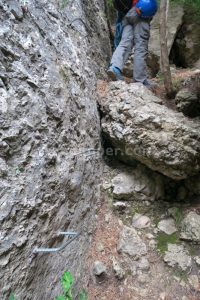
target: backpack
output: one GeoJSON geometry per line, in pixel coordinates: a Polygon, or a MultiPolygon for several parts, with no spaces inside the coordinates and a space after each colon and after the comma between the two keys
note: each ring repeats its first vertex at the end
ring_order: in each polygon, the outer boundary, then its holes
{"type": "Polygon", "coordinates": [[[120,12],[126,13],[131,9],[133,2],[133,0],[113,0],[113,4],[116,10],[120,12]]]}

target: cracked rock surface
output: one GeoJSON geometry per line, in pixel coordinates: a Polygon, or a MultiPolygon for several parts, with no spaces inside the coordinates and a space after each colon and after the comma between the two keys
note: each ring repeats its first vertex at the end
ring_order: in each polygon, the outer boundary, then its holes
{"type": "Polygon", "coordinates": [[[168,249],[165,254],[164,259],[164,260],[168,265],[172,267],[177,266],[183,270],[184,271],[191,267],[192,265],[192,260],[188,253],[184,248],[182,245],[170,244],[168,244],[168,249]]]}
{"type": "Polygon", "coordinates": [[[190,120],[179,113],[172,110],[163,105],[160,99],[155,96],[148,90],[140,84],[135,83],[127,85],[123,82],[110,83],[107,87],[107,95],[100,100],[100,105],[103,116],[102,123],[102,128],[104,136],[111,145],[115,148],[118,155],[122,161],[132,163],[136,160],[152,169],[157,171],[173,179],[178,180],[186,178],[199,173],[200,167],[200,142],[199,119],[190,120]]]}
{"type": "Polygon", "coordinates": [[[124,226],[122,232],[121,230],[120,237],[118,247],[118,252],[121,253],[127,254],[133,258],[137,260],[140,257],[146,254],[147,254],[147,249],[145,244],[139,236],[137,232],[134,228],[129,228],[131,227],[124,226]]]}
{"type": "Polygon", "coordinates": [[[89,242],[88,233],[92,231],[96,205],[99,198],[99,184],[102,170],[99,156],[90,156],[86,149],[100,149],[100,122],[96,103],[97,97],[95,88],[98,74],[103,73],[110,51],[109,39],[107,35],[107,23],[104,17],[104,2],[69,0],[65,7],[61,7],[62,1],[31,0],[22,8],[19,1],[0,0],[0,299],[7,300],[12,291],[17,299],[52,299],[60,293],[60,279],[64,271],[70,270],[79,283],[83,272],[85,255],[89,242]],[[63,257],[57,254],[33,254],[34,247],[57,247],[65,241],[62,237],[57,235],[58,231],[71,230],[82,231],[81,235],[62,252],[63,257]],[[96,45],[95,52],[92,45],[96,45]]]}
{"type": "Polygon", "coordinates": [[[200,243],[200,215],[195,212],[191,212],[186,215],[186,216],[183,220],[181,226],[181,237],[182,239],[196,242],[200,243]]]}

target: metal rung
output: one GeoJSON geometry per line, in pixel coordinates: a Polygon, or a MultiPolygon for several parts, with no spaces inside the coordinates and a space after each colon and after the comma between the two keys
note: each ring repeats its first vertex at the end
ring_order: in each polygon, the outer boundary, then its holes
{"type": "Polygon", "coordinates": [[[33,251],[33,253],[52,253],[57,252],[62,250],[67,246],[81,234],[81,232],[78,233],[74,232],[59,232],[59,235],[65,235],[74,236],[71,238],[59,247],[55,248],[35,248],[33,251]]]}

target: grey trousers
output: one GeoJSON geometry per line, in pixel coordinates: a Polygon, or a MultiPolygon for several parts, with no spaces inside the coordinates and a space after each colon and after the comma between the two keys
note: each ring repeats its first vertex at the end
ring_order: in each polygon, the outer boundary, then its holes
{"type": "Polygon", "coordinates": [[[136,82],[140,82],[143,83],[147,78],[146,61],[148,53],[148,45],[150,34],[150,20],[142,19],[136,15],[132,20],[127,16],[129,13],[123,18],[123,29],[122,38],[120,43],[113,54],[111,61],[111,64],[118,68],[122,70],[134,46],[134,57],[133,76],[136,82]]]}

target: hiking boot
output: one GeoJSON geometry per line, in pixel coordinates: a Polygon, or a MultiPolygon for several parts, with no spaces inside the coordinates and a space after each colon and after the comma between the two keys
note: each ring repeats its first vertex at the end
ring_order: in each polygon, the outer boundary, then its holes
{"type": "Polygon", "coordinates": [[[124,80],[123,75],[122,77],[121,71],[120,69],[112,65],[111,65],[107,71],[107,73],[109,77],[112,81],[124,80]]]}
{"type": "Polygon", "coordinates": [[[157,84],[151,81],[146,79],[143,83],[143,84],[147,89],[151,90],[157,87],[157,84]]]}

